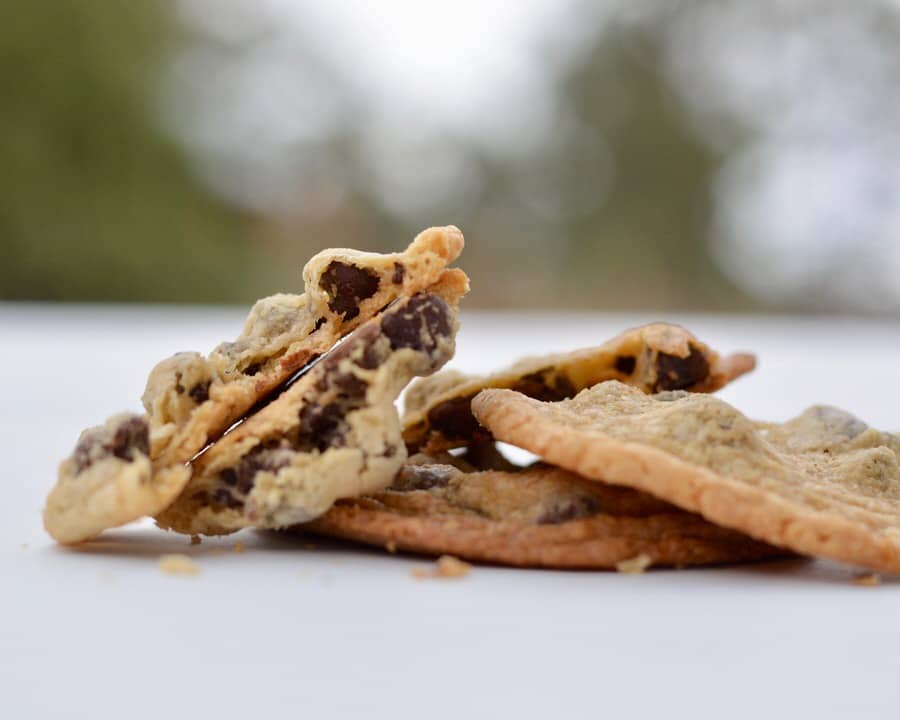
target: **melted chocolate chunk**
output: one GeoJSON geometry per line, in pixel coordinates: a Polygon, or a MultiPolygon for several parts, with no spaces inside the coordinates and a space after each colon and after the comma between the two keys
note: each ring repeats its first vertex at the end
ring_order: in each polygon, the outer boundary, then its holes
{"type": "Polygon", "coordinates": [[[259,362],[254,362],[247,366],[243,371],[244,375],[249,376],[255,376],[260,370],[263,365],[259,362]]]}
{"type": "Polygon", "coordinates": [[[341,397],[354,400],[364,400],[366,396],[368,388],[368,383],[351,373],[341,373],[335,375],[331,380],[331,385],[339,391],[341,397]]]}
{"type": "Polygon", "coordinates": [[[600,509],[598,500],[590,495],[571,499],[563,500],[547,509],[536,520],[536,524],[558,524],[595,515],[600,509]]]}
{"type": "Polygon", "coordinates": [[[314,328],[311,334],[319,330],[324,325],[326,321],[326,317],[321,317],[319,318],[318,318],[314,326],[314,328]]]}
{"type": "Polygon", "coordinates": [[[634,372],[636,365],[636,359],[634,356],[624,355],[620,355],[615,358],[614,366],[617,371],[625,375],[630,375],[634,372]]]}
{"type": "Polygon", "coordinates": [[[107,448],[116,457],[127,460],[133,459],[134,451],[149,456],[149,428],[146,420],[138,417],[133,417],[122,423],[116,430],[111,445],[107,448]]]}
{"type": "Polygon", "coordinates": [[[431,427],[450,439],[469,439],[483,433],[481,427],[471,411],[471,396],[462,398],[453,398],[437,405],[428,412],[428,419],[431,427]]]}
{"type": "MultiPolygon", "coordinates": [[[[247,455],[233,468],[228,468],[220,472],[219,477],[220,481],[241,495],[247,495],[252,491],[257,474],[263,471],[275,473],[290,464],[290,458],[292,453],[291,449],[258,447],[247,455]]],[[[232,492],[220,487],[215,493],[226,492],[233,498],[232,492]]]]}
{"type": "Polygon", "coordinates": [[[394,271],[392,276],[392,280],[393,284],[402,284],[405,274],[405,267],[401,263],[397,262],[394,266],[394,271]]]}
{"type": "Polygon", "coordinates": [[[276,473],[283,468],[290,464],[291,451],[285,451],[261,449],[244,457],[237,468],[237,481],[236,486],[239,491],[245,494],[249,493],[253,488],[256,475],[260,472],[276,473]]]}
{"type": "Polygon", "coordinates": [[[338,261],[333,261],[321,276],[320,286],[328,295],[331,299],[328,305],[332,311],[343,315],[346,321],[357,317],[360,311],[358,306],[360,302],[375,295],[379,286],[379,279],[376,273],[368,269],[359,267],[338,261]]]}
{"type": "Polygon", "coordinates": [[[199,405],[205,402],[209,399],[209,389],[211,381],[207,380],[207,381],[200,382],[193,386],[188,392],[189,396],[199,405]]]}
{"type": "Polygon", "coordinates": [[[685,358],[660,352],[657,356],[656,361],[657,379],[652,391],[686,389],[707,378],[709,373],[709,364],[703,353],[691,345],[691,353],[685,358]]]}
{"type": "Polygon", "coordinates": [[[398,473],[389,489],[400,492],[405,492],[419,490],[426,490],[438,487],[446,487],[451,479],[456,475],[460,474],[460,470],[448,465],[405,465],[398,473]]]}
{"type": "Polygon", "coordinates": [[[436,347],[440,338],[447,337],[451,334],[450,308],[442,299],[433,295],[419,295],[410,299],[402,309],[395,313],[386,315],[382,322],[382,331],[390,341],[392,349],[409,348],[416,350],[430,352],[436,347]]]}
{"type": "Polygon", "coordinates": [[[300,423],[299,427],[298,444],[300,449],[311,447],[323,452],[331,447],[340,447],[344,444],[346,429],[345,415],[347,411],[338,404],[322,405],[311,403],[303,407],[299,414],[300,423]]]}
{"type": "Polygon", "coordinates": [[[111,455],[120,459],[128,461],[134,460],[137,454],[149,455],[149,429],[146,419],[136,416],[127,419],[117,426],[111,437],[104,439],[106,433],[101,429],[92,431],[87,434],[77,443],[73,456],[76,472],[80,472],[88,468],[95,462],[111,455]]]}
{"type": "Polygon", "coordinates": [[[514,390],[532,398],[547,402],[555,402],[573,397],[576,393],[576,388],[567,377],[555,374],[553,368],[545,368],[522,377],[512,388],[514,390]]]}

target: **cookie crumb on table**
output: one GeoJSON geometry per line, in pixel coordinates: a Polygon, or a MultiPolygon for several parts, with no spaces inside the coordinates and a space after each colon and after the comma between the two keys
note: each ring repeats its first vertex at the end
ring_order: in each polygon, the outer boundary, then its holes
{"type": "Polygon", "coordinates": [[[201,570],[199,566],[188,556],[184,554],[170,554],[161,556],[158,565],[161,571],[169,575],[193,576],[199,574],[201,570]]]}
{"type": "Polygon", "coordinates": [[[881,576],[876,573],[869,573],[856,576],[853,581],[855,585],[869,587],[881,585],[881,576]]]}
{"type": "Polygon", "coordinates": [[[471,565],[450,555],[443,555],[436,562],[434,568],[417,568],[412,571],[412,576],[417,579],[444,578],[460,578],[468,575],[471,569],[471,565]]]}
{"type": "Polygon", "coordinates": [[[236,542],[233,547],[233,551],[236,553],[242,553],[245,551],[246,547],[244,543],[242,542],[236,542]]]}
{"type": "Polygon", "coordinates": [[[202,541],[200,536],[195,534],[190,536],[190,543],[192,546],[201,544],[202,541]]]}
{"type": "Polygon", "coordinates": [[[397,551],[397,545],[393,540],[389,540],[385,545],[386,551],[394,555],[397,551]]]}
{"type": "Polygon", "coordinates": [[[616,563],[616,570],[621,573],[626,574],[642,574],[652,563],[652,558],[646,554],[642,553],[634,557],[616,563]]]}

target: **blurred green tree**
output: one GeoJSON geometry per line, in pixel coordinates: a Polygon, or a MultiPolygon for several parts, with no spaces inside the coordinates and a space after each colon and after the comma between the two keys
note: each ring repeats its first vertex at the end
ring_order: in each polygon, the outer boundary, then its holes
{"type": "Polygon", "coordinates": [[[0,92],[4,98],[0,121],[0,154],[4,165],[0,186],[0,297],[21,299],[222,301],[246,294],[257,264],[244,237],[248,219],[207,194],[192,177],[180,148],[157,127],[156,105],[168,51],[180,32],[167,2],[114,3],[77,0],[36,3],[26,0],[8,0],[0,6],[0,92]]]}

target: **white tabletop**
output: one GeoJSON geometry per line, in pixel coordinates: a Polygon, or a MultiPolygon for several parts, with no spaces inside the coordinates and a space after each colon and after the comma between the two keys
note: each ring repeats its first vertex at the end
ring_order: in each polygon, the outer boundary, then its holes
{"type": "MultiPolygon", "coordinates": [[[[41,530],[39,513],[59,460],[70,451],[80,430],[121,409],[136,408],[146,374],[156,360],[181,349],[205,350],[238,332],[243,313],[235,309],[0,305],[0,362],[4,391],[0,422],[5,489],[0,530],[3,585],[0,602],[0,718],[308,717],[365,716],[465,718],[471,716],[728,718],[795,717],[897,717],[900,712],[900,584],[889,577],[877,588],[854,585],[856,570],[824,562],[789,561],[720,569],[652,571],[640,576],[477,567],[463,580],[415,580],[410,573],[429,561],[321,541],[316,546],[248,532],[196,546],[146,524],[109,533],[84,552],[56,547],[41,530]],[[157,568],[160,554],[188,552],[202,569],[196,577],[168,577],[157,568]],[[232,550],[237,539],[247,546],[243,554],[232,550]]],[[[818,401],[845,407],[875,426],[900,430],[900,324],[847,319],[673,317],[721,351],[752,350],[759,354],[758,370],[723,391],[723,397],[756,418],[783,419],[818,401]]],[[[489,370],[519,356],[597,344],[625,327],[652,319],[636,315],[503,315],[466,313],[454,366],[467,371],[489,370]]]]}

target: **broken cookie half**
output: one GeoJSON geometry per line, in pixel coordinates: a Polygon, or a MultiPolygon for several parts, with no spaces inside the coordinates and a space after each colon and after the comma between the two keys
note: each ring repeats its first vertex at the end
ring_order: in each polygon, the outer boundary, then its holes
{"type": "Polygon", "coordinates": [[[277,528],[309,520],[325,512],[335,500],[381,489],[388,485],[407,457],[394,401],[413,376],[432,374],[453,356],[457,327],[456,308],[461,292],[457,272],[447,271],[444,280],[423,293],[399,300],[356,330],[274,400],[223,437],[192,463],[192,479],[179,498],[156,518],[161,527],[191,534],[224,534],[244,527],[277,528]]]}
{"type": "Polygon", "coordinates": [[[599,347],[521,360],[509,368],[487,376],[472,377],[452,370],[442,372],[413,384],[406,395],[403,431],[406,442],[413,451],[435,452],[491,440],[489,432],[477,422],[471,411],[471,400],[486,388],[508,388],[538,400],[557,401],[572,397],[582,390],[615,378],[649,394],[663,390],[689,390],[693,392],[712,392],[755,368],[755,356],[743,353],[722,357],[683,328],[665,323],[656,323],[627,331],[599,347]]]}
{"type": "Polygon", "coordinates": [[[343,249],[328,249],[313,257],[304,268],[305,293],[301,295],[279,294],[259,300],[250,312],[241,335],[234,341],[220,344],[207,358],[197,353],[180,353],[158,364],[150,374],[142,400],[150,421],[151,457],[156,468],[185,463],[300,370],[333,346],[336,342],[398,298],[413,295],[438,282],[448,265],[458,257],[464,245],[462,234],[453,226],[430,228],[418,235],[404,252],[384,255],[343,249]]]}
{"type": "Polygon", "coordinates": [[[644,491],[724,527],[798,553],[836,560],[885,572],[900,573],[900,437],[873,429],[848,413],[832,407],[815,406],[787,423],[756,423],[717,397],[674,391],[649,396],[622,383],[611,380],[561,402],[542,402],[510,390],[492,389],[480,393],[471,404],[476,417],[498,439],[535,453],[546,461],[587,477],[644,491]]]}
{"type": "Polygon", "coordinates": [[[473,561],[532,567],[584,569],[617,569],[640,557],[644,566],[691,566],[752,561],[786,555],[785,551],[715,525],[649,495],[637,491],[596,482],[552,466],[538,465],[513,471],[465,471],[448,464],[406,464],[389,489],[368,496],[340,501],[319,519],[293,529],[297,532],[310,532],[398,550],[438,556],[449,554],[473,561]]]}

